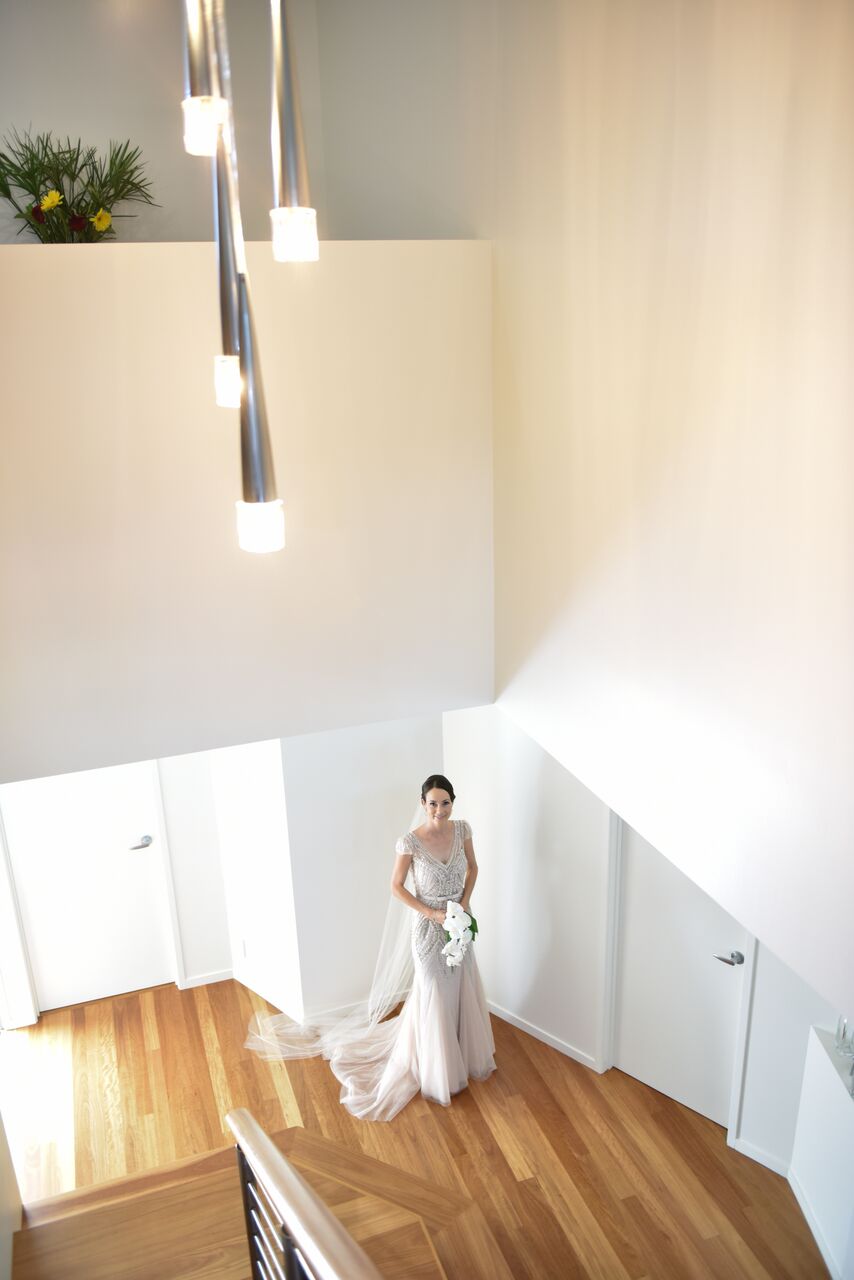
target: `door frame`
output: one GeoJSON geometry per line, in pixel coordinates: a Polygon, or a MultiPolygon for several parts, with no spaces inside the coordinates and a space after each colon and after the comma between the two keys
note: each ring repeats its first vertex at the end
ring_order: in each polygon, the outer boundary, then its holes
{"type": "MultiPolygon", "coordinates": [[[[606,915],[605,959],[602,1008],[600,1065],[596,1068],[604,1072],[614,1066],[614,1050],[618,1012],[617,979],[621,939],[622,907],[624,886],[623,837],[625,823],[615,812],[609,810],[608,893],[606,915]]],[[[744,1142],[740,1136],[747,1058],[750,1035],[758,944],[757,938],[742,925],[747,936],[744,971],[738,1008],[729,1107],[726,1132],[728,1144],[753,1159],[759,1159],[751,1145],[744,1142]]],[[[786,1175],[787,1169],[775,1168],[775,1172],[786,1175]]]]}
{"type": "Polygon", "coordinates": [[[26,944],[17,893],[15,886],[2,810],[0,808],[0,918],[4,923],[0,948],[0,1028],[7,1030],[35,1024],[39,1016],[36,992],[28,951],[26,944]]]}
{"type": "Polygon", "coordinates": [[[745,954],[745,969],[736,1040],[736,1055],[734,1065],[730,1109],[727,1132],[727,1144],[736,1150],[784,1177],[789,1177],[789,1162],[782,1161],[742,1137],[742,1123],[748,1052],[752,1021],[759,942],[755,936],[749,934],[745,954]]]}
{"type": "MultiPolygon", "coordinates": [[[[3,947],[0,951],[0,1026],[7,1030],[32,1025],[37,1022],[41,1012],[20,911],[0,801],[0,918],[5,918],[11,927],[4,931],[3,947]],[[18,970],[18,981],[14,981],[14,970],[18,970]]],[[[167,946],[171,956],[173,980],[180,989],[186,985],[186,974],[171,859],[158,761],[148,762],[153,793],[160,857],[162,899],[161,906],[167,924],[167,946]]]]}
{"type": "Polygon", "coordinates": [[[614,1052],[617,1012],[617,983],[621,919],[622,889],[622,854],[624,825],[622,819],[613,811],[609,809],[608,860],[606,884],[606,914],[603,975],[595,1068],[600,1074],[609,1070],[614,1066],[614,1052]]]}

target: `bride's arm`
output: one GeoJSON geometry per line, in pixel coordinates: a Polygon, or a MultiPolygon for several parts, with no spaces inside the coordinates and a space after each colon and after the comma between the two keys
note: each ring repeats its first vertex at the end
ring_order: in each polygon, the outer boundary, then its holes
{"type": "Polygon", "coordinates": [[[478,867],[471,838],[469,835],[464,842],[464,848],[467,866],[463,892],[461,899],[461,905],[466,912],[470,912],[470,899],[478,873],[478,867]]]}
{"type": "Polygon", "coordinates": [[[397,854],[391,882],[391,893],[406,905],[415,910],[429,919],[444,922],[445,912],[440,909],[434,909],[421,902],[403,886],[411,864],[411,856],[406,854],[397,854]]]}

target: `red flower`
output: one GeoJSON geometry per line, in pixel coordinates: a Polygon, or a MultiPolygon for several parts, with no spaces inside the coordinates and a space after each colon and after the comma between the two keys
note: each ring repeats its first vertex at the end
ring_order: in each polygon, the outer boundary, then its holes
{"type": "Polygon", "coordinates": [[[86,219],[85,215],[77,214],[72,214],[69,218],[69,228],[74,232],[80,232],[86,229],[86,219]]]}
{"type": "Polygon", "coordinates": [[[41,209],[38,203],[31,208],[31,215],[34,221],[43,224],[46,219],[46,215],[41,209]]]}

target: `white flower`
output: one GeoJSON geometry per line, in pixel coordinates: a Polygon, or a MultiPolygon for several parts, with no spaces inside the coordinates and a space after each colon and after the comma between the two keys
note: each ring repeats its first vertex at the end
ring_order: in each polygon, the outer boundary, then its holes
{"type": "Polygon", "coordinates": [[[446,917],[444,923],[445,930],[453,937],[460,937],[471,926],[471,918],[464,910],[458,902],[448,901],[446,909],[446,917]]]}
{"type": "Polygon", "coordinates": [[[474,938],[470,927],[472,920],[458,902],[448,901],[446,908],[446,915],[444,923],[444,928],[449,937],[449,941],[443,946],[442,953],[446,958],[447,967],[457,967],[462,963],[469,945],[474,938]]]}
{"type": "Polygon", "coordinates": [[[460,921],[462,927],[468,927],[471,922],[471,918],[462,907],[461,904],[455,901],[448,901],[446,908],[446,919],[455,919],[460,921]]]}

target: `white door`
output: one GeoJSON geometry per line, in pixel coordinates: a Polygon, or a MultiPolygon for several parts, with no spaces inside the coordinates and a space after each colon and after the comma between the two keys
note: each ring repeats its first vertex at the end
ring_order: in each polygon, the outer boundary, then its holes
{"type": "Polygon", "coordinates": [[[748,937],[744,928],[632,829],[624,825],[622,847],[622,886],[618,956],[614,1060],[619,1069],[726,1127],[728,1120],[738,1018],[745,969],[743,964],[727,964],[715,959],[716,954],[746,953],[748,937]]]}
{"type": "Polygon", "coordinates": [[[39,1008],[45,1010],[172,981],[174,968],[158,814],[155,765],[149,762],[0,785],[0,809],[39,1008]]]}

